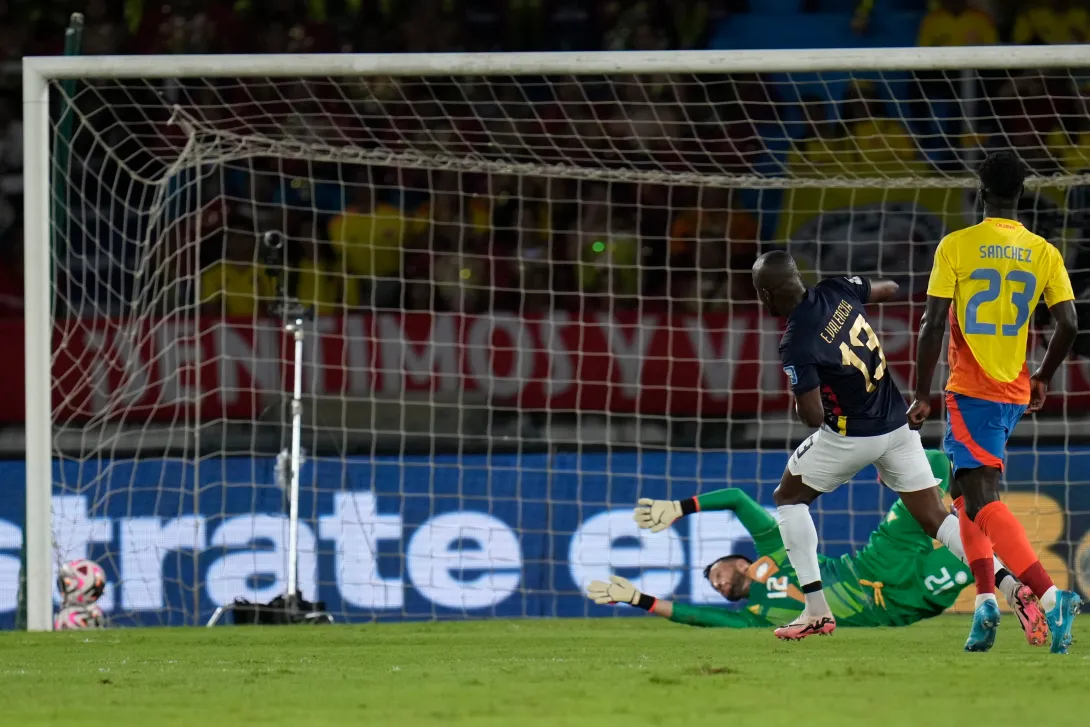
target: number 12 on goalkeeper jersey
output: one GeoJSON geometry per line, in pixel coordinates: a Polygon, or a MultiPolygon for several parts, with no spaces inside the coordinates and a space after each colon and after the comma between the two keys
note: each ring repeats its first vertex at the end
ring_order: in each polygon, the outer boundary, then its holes
{"type": "Polygon", "coordinates": [[[951,299],[949,358],[950,370],[946,391],[990,401],[1026,405],[1030,399],[1030,387],[1026,356],[1029,321],[1042,295],[1049,307],[1074,298],[1070,281],[1060,252],[1046,240],[1030,232],[1016,220],[987,218],[982,223],[947,235],[937,248],[927,293],[931,296],[951,299]]]}

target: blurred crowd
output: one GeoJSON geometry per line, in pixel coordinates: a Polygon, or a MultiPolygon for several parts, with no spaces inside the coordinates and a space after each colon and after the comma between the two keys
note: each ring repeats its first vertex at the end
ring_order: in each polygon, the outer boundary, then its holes
{"type": "MultiPolygon", "coordinates": [[[[477,156],[492,164],[465,171],[264,156],[218,164],[175,183],[187,192],[170,235],[182,246],[200,240],[199,255],[160,252],[177,278],[193,280],[206,312],[247,317],[268,311],[277,294],[256,242],[262,229],[280,229],[288,236],[288,289],[322,313],[381,308],[475,313],[496,310],[529,313],[631,309],[706,313],[753,299],[747,271],[763,245],[775,245],[775,195],[634,177],[606,181],[504,173],[501,163],[572,164],[593,168],[670,173],[862,177],[964,173],[983,148],[1000,146],[1017,148],[1038,173],[1082,172],[1090,165],[1090,90],[1079,71],[1015,72],[861,75],[845,83],[800,85],[758,75],[495,80],[370,79],[319,84],[265,81],[144,88],[93,88],[78,98],[79,116],[142,148],[117,155],[129,159],[180,148],[179,128],[165,129],[167,110],[175,102],[207,130],[336,147],[477,156]],[[87,104],[109,106],[103,122],[87,104]]],[[[204,1],[88,0],[75,6],[0,0],[0,54],[60,53],[70,10],[86,15],[82,53],[271,53],[565,50],[656,50],[706,47],[717,26],[764,7],[755,0],[272,0],[204,1]]],[[[1082,43],[1090,37],[1086,4],[1069,0],[980,3],[958,0],[798,0],[796,12],[840,12],[856,34],[867,35],[877,14],[893,10],[920,11],[920,46],[1082,43]]],[[[21,132],[15,88],[0,100],[0,310],[19,311],[21,132]]],[[[116,280],[93,283],[84,240],[80,268],[64,285],[85,292],[104,285],[121,301],[116,280]]],[[[86,219],[127,213],[77,202],[68,213],[81,220],[70,234],[96,237],[86,219]]],[[[920,274],[914,264],[883,256],[883,265],[920,274]]],[[[117,178],[99,168],[82,179],[117,178]]],[[[176,301],[194,301],[193,291],[178,289],[176,301]]]]}
{"type": "Polygon", "coordinates": [[[273,217],[283,220],[288,232],[286,291],[321,313],[335,313],[343,307],[481,313],[496,310],[538,315],[555,309],[577,312],[635,309],[659,312],[702,312],[725,309],[731,301],[752,300],[748,272],[758,250],[755,215],[736,204],[730,191],[689,187],[666,188],[668,204],[653,198],[642,204],[638,195],[658,195],[664,190],[648,185],[526,178],[515,175],[409,171],[371,167],[339,167],[344,175],[358,175],[346,184],[347,203],[342,211],[310,211],[289,201],[263,217],[269,221],[254,225],[254,215],[237,204],[213,202],[202,216],[210,256],[205,258],[200,287],[207,312],[251,316],[275,299],[274,280],[267,268],[254,268],[256,229],[276,228],[273,217]],[[219,260],[220,239],[225,239],[223,260],[219,260]]]}
{"type": "Polygon", "coordinates": [[[168,3],[151,0],[84,0],[43,4],[25,0],[0,1],[0,24],[5,34],[0,53],[14,59],[26,54],[59,53],[63,47],[63,32],[71,12],[83,12],[88,30],[83,51],[88,54],[145,53],[262,53],[500,51],[702,48],[715,24],[732,13],[749,11],[750,0],[699,0],[683,3],[613,0],[172,0],[168,3]]]}
{"type": "Polygon", "coordinates": [[[171,0],[59,0],[47,4],[33,0],[1,0],[0,5],[0,58],[17,59],[24,55],[60,53],[70,13],[83,12],[87,26],[85,54],[197,53],[520,51],[533,50],[643,50],[704,47],[716,26],[733,15],[749,13],[842,13],[855,32],[865,36],[875,15],[886,12],[913,11],[927,13],[919,30],[919,45],[977,45],[1004,42],[1019,44],[1062,44],[1086,42],[1090,34],[1086,3],[1081,0],[694,0],[683,2],[661,0],[171,0]]]}

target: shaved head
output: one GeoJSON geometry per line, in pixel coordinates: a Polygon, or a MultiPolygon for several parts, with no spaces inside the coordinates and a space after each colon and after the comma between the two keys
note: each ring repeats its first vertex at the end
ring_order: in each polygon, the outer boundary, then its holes
{"type": "Polygon", "coordinates": [[[778,316],[787,316],[804,297],[806,289],[795,262],[788,252],[781,250],[776,250],[764,254],[757,259],[752,268],[752,280],[759,297],[772,314],[778,316]]]}
{"type": "Polygon", "coordinates": [[[785,250],[776,250],[764,254],[755,261],[752,268],[754,286],[759,290],[763,288],[775,289],[791,278],[798,276],[798,270],[795,261],[785,250]]]}

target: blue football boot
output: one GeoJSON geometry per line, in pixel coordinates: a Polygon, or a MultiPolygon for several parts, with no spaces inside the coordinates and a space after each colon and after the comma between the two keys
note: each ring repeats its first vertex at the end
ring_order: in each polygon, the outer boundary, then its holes
{"type": "Polygon", "coordinates": [[[994,644],[1000,617],[998,603],[993,599],[988,599],[975,609],[971,631],[964,648],[966,652],[988,652],[994,644]]]}
{"type": "Polygon", "coordinates": [[[1081,610],[1081,599],[1076,593],[1064,590],[1057,591],[1055,606],[1045,614],[1051,634],[1051,653],[1066,654],[1072,640],[1072,628],[1074,620],[1081,610]]]}

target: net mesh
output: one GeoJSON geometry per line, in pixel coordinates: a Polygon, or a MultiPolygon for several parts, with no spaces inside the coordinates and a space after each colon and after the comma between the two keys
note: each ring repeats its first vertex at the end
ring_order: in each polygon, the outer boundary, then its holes
{"type": "MultiPolygon", "coordinates": [[[[974,72],[589,77],[213,78],[172,81],[84,79],[71,96],[54,84],[55,106],[75,120],[69,137],[54,114],[55,203],[53,365],[57,561],[92,556],[106,568],[111,584],[102,604],[115,623],[195,624],[237,597],[266,602],[286,588],[287,511],[276,462],[290,435],[291,339],[275,314],[276,276],[314,315],[305,342],[300,584],[304,595],[347,619],[600,614],[580,593],[585,582],[617,571],[656,596],[726,605],[699,574],[711,559],[751,546],[730,513],[706,513],[655,537],[637,531],[628,511],[637,497],[680,498],[732,484],[769,505],[788,453],[807,432],[788,416],[791,402],[777,358],[779,323],[759,313],[748,271],[759,250],[785,244],[811,279],[845,273],[891,277],[902,283],[902,298],[876,315],[891,371],[907,391],[912,346],[933,249],[943,234],[978,218],[972,170],[987,148],[1015,147],[1035,172],[1021,209],[1025,224],[1062,247],[1079,292],[1087,266],[1082,247],[1090,124],[1079,74],[1056,69],[974,72]],[[266,260],[260,241],[271,230],[287,238],[284,265],[266,260]]],[[[1079,580],[1083,549],[1066,523],[1089,512],[1071,478],[1070,425],[1090,388],[1083,364],[1075,361],[1058,377],[1048,416],[1025,422],[1008,473],[1012,502],[1040,547],[1060,546],[1049,567],[1079,580]]],[[[859,548],[892,501],[869,475],[823,499],[816,511],[826,555],[859,548]]],[[[936,444],[941,422],[924,432],[936,444]]]]}

